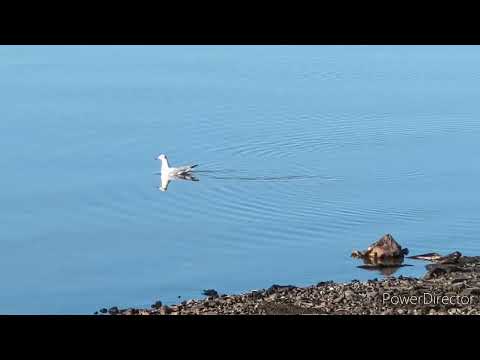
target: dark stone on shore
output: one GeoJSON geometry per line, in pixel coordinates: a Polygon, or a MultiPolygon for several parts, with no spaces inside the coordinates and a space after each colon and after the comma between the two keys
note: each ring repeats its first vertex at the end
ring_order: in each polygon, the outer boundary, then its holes
{"type": "Polygon", "coordinates": [[[296,287],[292,285],[288,285],[284,286],[275,284],[273,285],[264,292],[268,295],[271,295],[279,291],[284,290],[291,290],[296,288],[296,287]]]}
{"type": "Polygon", "coordinates": [[[151,308],[156,309],[160,309],[162,305],[162,302],[159,300],[160,301],[156,301],[153,305],[152,303],[151,308]]]}
{"type": "Polygon", "coordinates": [[[257,299],[261,297],[261,292],[256,291],[252,291],[249,295],[249,297],[253,299],[257,299]]]}
{"type": "Polygon", "coordinates": [[[460,252],[456,251],[437,260],[437,263],[442,264],[456,264],[461,257],[462,255],[460,252]]]}
{"type": "Polygon", "coordinates": [[[462,291],[461,295],[464,296],[476,296],[480,295],[480,288],[468,288],[463,291],[462,291]]]}
{"type": "Polygon", "coordinates": [[[213,307],[215,306],[215,302],[211,300],[207,300],[209,301],[205,301],[204,304],[205,307],[213,307]]]}
{"type": "Polygon", "coordinates": [[[168,306],[161,306],[159,310],[160,315],[167,315],[171,313],[172,311],[172,309],[168,306]]]}
{"type": "Polygon", "coordinates": [[[441,258],[442,257],[440,254],[436,253],[427,253],[425,254],[421,254],[413,256],[409,256],[408,258],[411,259],[424,260],[431,261],[435,261],[441,258]]]}
{"type": "Polygon", "coordinates": [[[97,310],[96,312],[95,310],[94,315],[98,315],[99,314],[97,310]]]}
{"type": "Polygon", "coordinates": [[[109,314],[114,315],[118,314],[119,312],[119,311],[118,307],[114,306],[115,307],[111,307],[108,311],[109,314]]]}
{"type": "Polygon", "coordinates": [[[119,312],[123,315],[136,315],[138,314],[138,310],[134,308],[129,308],[127,309],[119,312]]]}
{"type": "Polygon", "coordinates": [[[437,263],[433,264],[426,265],[426,269],[429,271],[427,273],[424,277],[424,279],[430,279],[446,274],[454,272],[462,272],[467,271],[460,266],[452,264],[435,264],[437,263]]]}
{"type": "Polygon", "coordinates": [[[429,261],[433,262],[437,264],[457,264],[462,257],[461,253],[457,251],[454,252],[445,256],[443,256],[437,253],[430,253],[413,256],[408,257],[408,258],[413,259],[429,261]]]}
{"type": "Polygon", "coordinates": [[[109,311],[105,308],[103,308],[99,310],[101,312],[99,313],[105,314],[109,311]]]}
{"type": "Polygon", "coordinates": [[[219,295],[217,291],[213,289],[208,289],[203,291],[203,295],[211,297],[219,297],[219,295]]]}

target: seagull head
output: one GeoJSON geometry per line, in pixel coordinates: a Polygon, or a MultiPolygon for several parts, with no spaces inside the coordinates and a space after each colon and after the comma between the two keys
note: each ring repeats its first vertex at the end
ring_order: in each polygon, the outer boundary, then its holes
{"type": "Polygon", "coordinates": [[[166,155],[162,154],[161,154],[155,159],[158,160],[162,160],[160,161],[166,160],[166,155]]]}

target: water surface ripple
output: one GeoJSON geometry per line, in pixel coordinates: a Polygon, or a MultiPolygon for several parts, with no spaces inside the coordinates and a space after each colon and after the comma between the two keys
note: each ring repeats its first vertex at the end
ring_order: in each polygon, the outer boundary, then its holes
{"type": "MultiPolygon", "coordinates": [[[[2,184],[0,188],[2,231],[0,246],[1,313],[90,313],[103,306],[147,306],[157,298],[166,304],[201,295],[203,289],[214,288],[223,293],[240,292],[279,283],[306,285],[323,280],[347,281],[381,276],[357,268],[358,262],[348,257],[353,249],[363,249],[388,231],[413,253],[426,252],[480,254],[479,167],[480,110],[478,103],[480,48],[473,46],[124,46],[4,46],[0,48],[0,95],[3,101],[0,125],[2,184]],[[173,166],[198,162],[197,181],[174,180],[161,192],[160,164],[152,159],[160,153],[168,154],[173,166]]],[[[417,275],[423,273],[423,264],[415,263],[396,274],[417,275]]]]}

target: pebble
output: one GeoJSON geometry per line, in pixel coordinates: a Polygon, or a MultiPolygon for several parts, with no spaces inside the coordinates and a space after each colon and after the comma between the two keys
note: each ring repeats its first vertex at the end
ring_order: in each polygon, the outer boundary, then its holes
{"type": "Polygon", "coordinates": [[[119,312],[119,311],[118,307],[114,306],[115,307],[111,307],[108,311],[109,314],[114,315],[118,314],[119,312]]]}
{"type": "Polygon", "coordinates": [[[171,307],[165,306],[161,306],[160,309],[160,315],[167,315],[171,313],[173,311],[169,308],[171,307]]]}
{"type": "Polygon", "coordinates": [[[208,289],[203,291],[203,295],[211,297],[218,297],[219,295],[217,291],[213,289],[208,289]]]}
{"type": "Polygon", "coordinates": [[[337,298],[332,301],[335,303],[340,303],[345,298],[343,294],[341,294],[341,295],[337,297],[337,298]]]}
{"type": "Polygon", "coordinates": [[[156,309],[160,309],[162,305],[162,302],[160,301],[156,301],[155,303],[151,305],[151,308],[156,309]]]}

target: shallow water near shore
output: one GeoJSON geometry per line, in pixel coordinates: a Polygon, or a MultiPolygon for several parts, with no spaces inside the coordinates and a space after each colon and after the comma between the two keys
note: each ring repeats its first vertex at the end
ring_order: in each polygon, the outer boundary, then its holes
{"type": "MultiPolygon", "coordinates": [[[[0,203],[2,220],[0,246],[1,314],[90,314],[104,306],[145,307],[159,299],[168,304],[202,296],[202,289],[213,288],[222,293],[239,293],[276,284],[308,285],[327,280],[346,281],[383,277],[378,273],[359,269],[360,261],[349,257],[353,249],[362,250],[388,232],[412,254],[431,252],[446,254],[457,250],[468,256],[480,254],[479,174],[480,112],[480,46],[0,46],[0,141],[2,145],[0,203]],[[172,181],[165,192],[160,191],[160,164],[153,158],[160,153],[167,154],[173,166],[198,162],[197,181],[172,181]]],[[[422,276],[426,262],[406,259],[412,266],[399,269],[394,275],[422,276]]]]}

